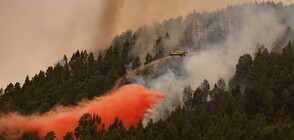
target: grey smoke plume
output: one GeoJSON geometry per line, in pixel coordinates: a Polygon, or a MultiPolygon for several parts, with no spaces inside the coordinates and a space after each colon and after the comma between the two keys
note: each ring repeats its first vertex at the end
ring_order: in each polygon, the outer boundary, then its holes
{"type": "MultiPolygon", "coordinates": [[[[182,102],[180,97],[184,86],[190,85],[195,89],[205,77],[212,85],[220,76],[227,80],[234,72],[235,65],[239,56],[245,53],[253,54],[257,43],[261,43],[270,48],[272,43],[285,31],[287,26],[294,27],[293,5],[280,10],[270,7],[264,7],[253,5],[249,5],[237,9],[231,8],[219,15],[211,14],[204,12],[200,14],[196,12],[189,14],[186,18],[179,16],[185,14],[195,9],[198,11],[206,10],[210,11],[222,8],[229,4],[243,3],[248,0],[241,0],[230,2],[223,0],[178,0],[87,0],[86,2],[78,0],[42,0],[28,0],[24,1],[18,0],[12,1],[0,0],[0,17],[1,21],[0,25],[0,63],[1,67],[0,72],[0,87],[4,87],[9,82],[23,81],[26,75],[32,76],[41,69],[45,70],[48,66],[53,64],[59,60],[65,54],[69,55],[78,49],[86,49],[95,50],[107,47],[110,43],[113,36],[127,29],[132,29],[134,30],[143,24],[148,24],[139,28],[135,33],[138,38],[133,49],[133,54],[140,54],[140,57],[143,62],[147,53],[152,51],[158,36],[164,37],[167,31],[170,35],[170,39],[164,41],[166,48],[164,52],[165,54],[176,49],[191,49],[192,53],[188,56],[184,58],[180,58],[176,63],[171,62],[169,66],[170,70],[164,69],[162,74],[151,79],[141,76],[137,80],[153,89],[168,94],[169,99],[161,101],[163,103],[154,110],[158,114],[155,118],[162,118],[182,102]],[[216,43],[209,40],[210,36],[217,33],[213,31],[220,26],[227,36],[220,42],[216,43]],[[193,38],[190,38],[195,44],[183,43],[184,33],[188,35],[192,32],[185,32],[186,29],[193,30],[193,38]],[[160,21],[169,17],[177,17],[162,22],[154,22],[155,20],[160,21]],[[206,23],[215,15],[211,24],[206,23]],[[231,24],[231,27],[224,26],[231,24]],[[173,68],[176,64],[177,69],[173,68]],[[168,113],[159,113],[164,111],[168,113]]],[[[284,0],[288,4],[293,0],[284,0]]],[[[161,71],[160,66],[157,70],[161,71]]]]}
{"type": "MultiPolygon", "coordinates": [[[[129,29],[135,30],[144,24],[151,25],[156,21],[161,21],[171,17],[184,16],[195,9],[201,12],[202,10],[211,11],[223,8],[230,4],[235,4],[247,2],[252,0],[235,0],[233,1],[223,0],[127,0],[36,0],[0,0],[0,17],[1,21],[0,26],[0,64],[2,68],[0,70],[0,87],[5,87],[10,82],[23,82],[26,75],[33,76],[40,70],[46,70],[47,67],[59,61],[66,53],[68,57],[78,49],[85,49],[94,51],[109,47],[112,38],[116,35],[129,29]]],[[[167,29],[172,28],[182,30],[176,23],[167,25],[167,29]]],[[[179,38],[175,35],[182,35],[176,33],[176,30],[170,31],[171,38],[179,38]]],[[[149,46],[154,46],[141,38],[141,46],[144,47],[145,43],[149,46]]],[[[169,43],[169,47],[175,46],[177,39],[172,39],[169,43]]],[[[293,0],[283,0],[284,3],[289,4],[293,0]]],[[[154,37],[151,35],[147,34],[146,37],[154,37]]],[[[293,21],[291,18],[285,20],[293,21]]],[[[277,2],[281,0],[273,0],[277,2]]]]}
{"type": "MultiPolygon", "coordinates": [[[[222,41],[215,43],[208,38],[200,43],[197,43],[189,47],[183,46],[179,43],[173,45],[178,45],[178,48],[186,49],[189,48],[192,52],[188,55],[186,57],[180,58],[175,62],[166,62],[167,64],[154,70],[153,74],[158,75],[152,77],[152,72],[150,76],[143,75],[139,75],[134,83],[146,86],[156,91],[161,92],[167,95],[167,98],[161,100],[161,104],[150,111],[156,114],[149,117],[156,121],[160,119],[164,119],[178,106],[182,104],[182,95],[185,86],[191,85],[194,91],[204,79],[208,80],[210,84],[216,83],[219,78],[223,78],[227,81],[233,76],[238,59],[243,54],[249,54],[254,55],[258,43],[264,44],[267,49],[271,50],[274,42],[282,36],[288,26],[294,29],[293,22],[293,15],[285,13],[290,13],[294,11],[293,5],[286,8],[287,10],[282,16],[280,11],[266,4],[257,5],[256,3],[252,3],[233,9],[228,9],[219,15],[225,15],[231,26],[226,29],[225,24],[222,25],[223,18],[217,15],[218,19],[210,19],[214,21],[201,32],[203,39],[210,34],[215,34],[214,29],[220,26],[224,32],[225,36],[222,41]]],[[[195,36],[194,41],[198,42],[202,41],[195,36]]],[[[183,30],[177,33],[183,35],[183,30]]],[[[176,38],[179,40],[173,42],[180,42],[180,38],[176,38]]],[[[145,49],[150,50],[150,47],[145,49]]]]}

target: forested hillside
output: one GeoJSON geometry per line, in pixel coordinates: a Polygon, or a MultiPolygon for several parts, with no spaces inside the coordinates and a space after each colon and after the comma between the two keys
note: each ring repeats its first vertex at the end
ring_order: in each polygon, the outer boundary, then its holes
{"type": "MultiPolygon", "coordinates": [[[[287,46],[283,49],[281,54],[274,52],[270,52],[266,49],[258,51],[253,59],[250,55],[246,54],[240,57],[238,64],[236,66],[236,72],[230,83],[235,87],[230,87],[230,91],[226,91],[226,84],[222,78],[215,84],[210,86],[207,80],[204,80],[202,84],[197,88],[193,89],[189,86],[184,89],[183,96],[184,106],[177,107],[166,120],[160,120],[154,123],[151,118],[148,122],[146,127],[143,127],[142,120],[140,120],[137,126],[124,126],[122,121],[116,118],[113,124],[106,128],[102,122],[101,116],[93,114],[84,114],[80,119],[79,123],[74,132],[68,132],[63,138],[66,140],[73,140],[75,137],[79,139],[144,139],[148,140],[155,139],[249,139],[292,139],[294,136],[294,109],[294,95],[293,91],[294,83],[294,48],[290,41],[287,46]],[[244,92],[240,88],[240,84],[247,83],[244,92]]],[[[22,139],[41,139],[34,133],[28,132],[23,135],[22,139]]],[[[43,138],[50,139],[55,137],[54,132],[50,132],[43,138]]]]}
{"type": "MultiPolygon", "coordinates": [[[[63,138],[67,140],[80,139],[212,139],[294,139],[294,45],[290,42],[294,41],[294,34],[292,30],[294,26],[293,17],[294,4],[285,6],[281,3],[265,2],[230,6],[215,12],[204,12],[200,13],[195,11],[185,17],[172,18],[161,23],[156,22],[151,26],[144,25],[135,31],[127,31],[115,37],[108,49],[95,52],[80,51],[74,52],[69,60],[65,55],[62,60],[53,66],[48,67],[46,71],[41,71],[31,78],[27,76],[24,83],[9,84],[6,88],[0,90],[0,116],[12,112],[18,112],[23,115],[40,114],[47,112],[57,105],[69,106],[77,104],[84,99],[91,99],[103,95],[112,89],[118,79],[131,70],[167,56],[170,52],[178,49],[191,51],[189,55],[165,63],[139,75],[127,82],[142,85],[152,90],[166,94],[167,98],[162,100],[154,109],[150,111],[153,115],[140,119],[137,126],[125,126],[119,118],[115,119],[113,124],[106,128],[103,122],[103,117],[98,114],[84,114],[80,119],[79,124],[73,132],[68,132],[63,138]]],[[[26,132],[22,135],[22,139],[41,139],[37,132],[26,132]]],[[[43,139],[50,139],[57,138],[52,130],[43,139]]],[[[0,139],[4,139],[7,134],[1,133],[0,139]]]]}
{"type": "Polygon", "coordinates": [[[127,69],[135,68],[168,55],[169,52],[178,49],[185,49],[197,51],[211,49],[214,44],[224,44],[231,34],[235,35],[241,27],[247,25],[239,24],[240,20],[244,21],[248,20],[248,15],[244,14],[244,10],[252,10],[261,13],[267,8],[273,9],[275,14],[280,14],[277,20],[286,27],[281,34],[276,40],[271,41],[270,47],[277,52],[281,52],[282,46],[286,46],[285,42],[293,39],[294,35],[291,28],[292,24],[290,15],[293,5],[285,6],[281,3],[265,2],[260,3],[249,3],[241,5],[229,6],[216,12],[194,12],[186,16],[186,18],[180,17],[176,19],[172,18],[161,23],[157,22],[150,26],[145,25],[134,31],[127,31],[114,38],[110,47],[106,50],[95,53],[84,51],[78,51],[73,54],[69,60],[66,55],[59,63],[49,67],[46,71],[41,71],[31,78],[27,76],[23,84],[18,83],[10,84],[3,89],[0,89],[0,104],[1,112],[12,111],[19,111],[24,114],[30,114],[36,112],[45,112],[49,110],[57,104],[66,105],[74,104],[84,98],[91,99],[95,96],[99,96],[112,88],[115,81],[125,73],[127,69]]]}

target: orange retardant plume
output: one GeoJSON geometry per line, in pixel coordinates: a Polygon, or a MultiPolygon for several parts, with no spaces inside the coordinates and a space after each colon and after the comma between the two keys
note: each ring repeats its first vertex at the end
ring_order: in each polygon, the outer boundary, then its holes
{"type": "Polygon", "coordinates": [[[66,132],[73,131],[78,125],[78,120],[84,113],[97,114],[102,117],[102,122],[105,123],[106,128],[113,123],[115,118],[118,117],[124,124],[126,126],[136,125],[139,121],[140,117],[144,118],[145,114],[151,114],[147,109],[152,109],[154,105],[159,104],[158,98],[165,98],[166,95],[159,93],[151,91],[142,86],[138,85],[125,85],[117,90],[105,95],[106,96],[98,97],[90,101],[85,101],[81,102],[78,106],[72,107],[57,107],[50,111],[44,114],[40,115],[23,116],[17,113],[13,113],[0,117],[0,133],[5,133],[5,139],[16,139],[20,138],[23,132],[31,131],[36,132],[42,137],[46,135],[50,131],[54,131],[58,139],[62,139],[66,132]]]}

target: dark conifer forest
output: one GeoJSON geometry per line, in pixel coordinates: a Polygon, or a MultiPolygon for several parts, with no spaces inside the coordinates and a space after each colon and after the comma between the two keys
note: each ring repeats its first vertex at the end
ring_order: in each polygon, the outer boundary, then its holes
{"type": "MultiPolygon", "coordinates": [[[[172,140],[185,139],[189,140],[194,139],[200,140],[221,139],[294,139],[294,47],[293,43],[294,39],[293,26],[289,25],[287,19],[290,10],[294,11],[294,5],[285,6],[281,3],[266,2],[229,6],[225,9],[210,13],[206,12],[200,13],[195,11],[187,16],[184,20],[180,17],[176,19],[172,19],[150,26],[142,26],[136,31],[127,31],[115,37],[110,47],[103,51],[91,52],[84,50],[78,50],[70,57],[65,55],[61,61],[32,77],[27,76],[24,83],[12,83],[0,90],[0,114],[6,114],[13,112],[18,112],[23,115],[40,114],[48,112],[57,105],[67,106],[76,105],[85,98],[89,100],[103,95],[113,88],[117,80],[131,70],[145,65],[169,55],[169,52],[177,49],[188,50],[195,53],[212,49],[222,49],[213,44],[225,44],[231,32],[238,32],[239,20],[237,13],[231,12],[250,7],[262,9],[271,8],[281,15],[278,20],[285,27],[279,37],[270,44],[261,45],[263,40],[256,42],[255,46],[245,46],[245,48],[256,48],[252,54],[245,51],[237,57],[233,72],[232,77],[214,77],[218,79],[216,83],[211,83],[205,78],[199,83],[189,83],[180,89],[181,103],[176,105],[165,117],[155,119],[151,118],[141,118],[136,126],[125,126],[121,119],[117,117],[107,129],[103,123],[103,117],[98,114],[84,114],[80,119],[74,131],[68,132],[63,136],[64,140],[125,139],[155,140],[160,139],[172,140]],[[143,31],[151,29],[159,32],[148,51],[138,50],[138,43],[145,37],[143,31]],[[172,46],[171,42],[175,35],[174,31],[179,28],[183,29],[176,45],[172,46]],[[184,28],[176,24],[185,24],[184,28]],[[165,31],[165,28],[171,28],[176,27],[165,31]]],[[[173,62],[167,62],[157,69],[144,72],[142,78],[155,79],[165,72],[166,66],[180,77],[190,73],[181,70],[176,63],[184,63],[185,59],[181,57],[173,62]]],[[[56,139],[55,132],[51,130],[46,136],[40,137],[37,132],[24,132],[21,139],[44,139],[49,140],[56,139]]],[[[0,139],[5,139],[6,134],[2,133],[0,139]]],[[[140,83],[135,80],[127,83],[140,83]]],[[[152,83],[146,86],[152,87],[152,83]]],[[[145,44],[141,44],[142,49],[145,44]]]]}

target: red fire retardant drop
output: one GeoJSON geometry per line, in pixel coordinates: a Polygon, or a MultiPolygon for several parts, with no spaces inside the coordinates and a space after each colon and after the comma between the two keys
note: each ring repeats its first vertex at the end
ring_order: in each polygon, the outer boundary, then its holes
{"type": "Polygon", "coordinates": [[[144,114],[152,114],[146,110],[153,108],[155,104],[159,104],[158,98],[165,98],[166,95],[159,93],[151,91],[139,85],[125,85],[117,90],[110,93],[102,97],[98,97],[90,101],[85,101],[81,102],[78,106],[72,107],[57,107],[47,113],[41,115],[23,116],[17,113],[13,113],[0,117],[0,133],[4,132],[7,136],[5,137],[8,139],[16,139],[20,137],[23,132],[31,131],[38,132],[40,136],[44,136],[50,131],[54,131],[58,139],[62,139],[66,132],[73,131],[78,125],[78,120],[84,113],[97,114],[102,117],[102,122],[106,124],[106,128],[113,123],[116,117],[123,121],[124,125],[128,126],[133,125],[135,126],[139,121],[140,117],[144,118],[144,114]]]}

